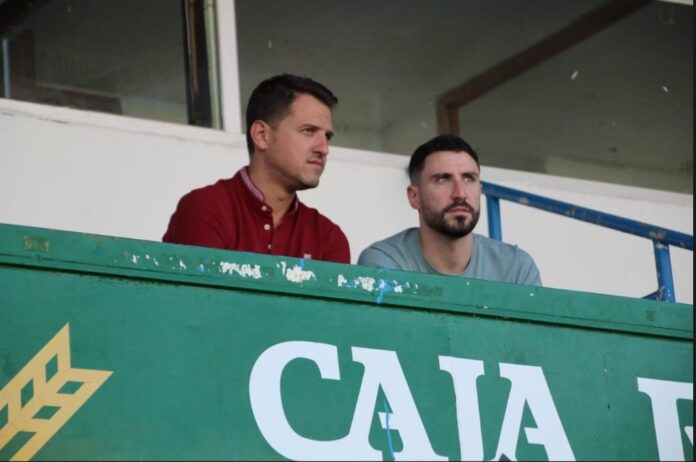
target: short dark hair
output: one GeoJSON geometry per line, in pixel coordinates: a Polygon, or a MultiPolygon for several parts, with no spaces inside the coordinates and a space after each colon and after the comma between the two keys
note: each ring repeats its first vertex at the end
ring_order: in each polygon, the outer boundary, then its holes
{"type": "Polygon", "coordinates": [[[480,167],[478,155],[474,149],[464,140],[458,136],[444,134],[435,137],[424,143],[417,148],[412,155],[409,163],[408,172],[411,184],[417,183],[424,168],[426,158],[433,153],[443,151],[464,152],[468,154],[475,160],[476,164],[480,167]]]}
{"type": "Polygon", "coordinates": [[[318,99],[331,109],[339,102],[336,96],[325,86],[309,78],[287,74],[281,74],[269,78],[258,84],[251,94],[246,111],[246,136],[249,155],[253,154],[255,146],[251,136],[251,125],[258,120],[264,121],[272,126],[287,115],[294,100],[301,94],[308,94],[318,99]]]}

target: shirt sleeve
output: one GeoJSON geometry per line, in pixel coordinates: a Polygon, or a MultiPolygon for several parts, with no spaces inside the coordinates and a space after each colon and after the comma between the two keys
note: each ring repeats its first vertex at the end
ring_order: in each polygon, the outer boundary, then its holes
{"type": "Polygon", "coordinates": [[[380,268],[389,269],[402,269],[401,265],[399,265],[395,259],[382,250],[373,245],[361,251],[357,264],[360,265],[380,268]]]}
{"type": "Polygon", "coordinates": [[[349,242],[341,229],[336,225],[332,223],[329,230],[325,248],[323,250],[321,260],[339,263],[350,264],[351,262],[349,242]]]}
{"type": "Polygon", "coordinates": [[[532,257],[528,253],[523,250],[518,248],[518,268],[517,283],[527,285],[542,286],[542,283],[539,271],[532,257]]]}
{"type": "Polygon", "coordinates": [[[215,201],[201,190],[195,190],[181,198],[174,213],[171,217],[168,228],[163,237],[163,242],[218,248],[226,248],[226,241],[224,228],[220,220],[221,214],[215,201]]]}

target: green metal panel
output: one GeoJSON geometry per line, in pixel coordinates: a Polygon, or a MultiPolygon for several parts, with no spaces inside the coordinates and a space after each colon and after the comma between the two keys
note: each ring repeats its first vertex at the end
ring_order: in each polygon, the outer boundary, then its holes
{"type": "Polygon", "coordinates": [[[416,458],[533,459],[562,458],[620,460],[693,459],[693,306],[627,298],[368,268],[0,224],[0,399],[0,461],[19,455],[36,460],[77,459],[277,459],[416,458]],[[69,366],[57,364],[51,349],[69,345],[69,366]],[[83,402],[68,399],[91,387],[83,402]],[[47,343],[57,335],[68,342],[66,324],[69,328],[69,343],[47,343]],[[68,383],[58,391],[54,386],[59,380],[68,383]]]}

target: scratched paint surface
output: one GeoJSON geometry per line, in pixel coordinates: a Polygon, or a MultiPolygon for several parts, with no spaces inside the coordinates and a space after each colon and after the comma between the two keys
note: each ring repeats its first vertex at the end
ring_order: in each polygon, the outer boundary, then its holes
{"type": "MultiPolygon", "coordinates": [[[[482,360],[486,373],[478,382],[485,460],[493,459],[510,385],[498,372],[500,362],[541,366],[577,459],[658,459],[649,400],[636,390],[636,375],[688,382],[693,380],[693,307],[539,288],[529,288],[310,261],[54,232],[30,231],[50,242],[49,251],[23,249],[24,228],[0,227],[0,389],[68,322],[72,355],[81,367],[113,372],[109,379],[39,451],[34,460],[75,459],[283,459],[264,439],[257,426],[249,403],[249,377],[256,358],[273,344],[299,340],[336,346],[341,380],[322,380],[313,362],[299,359],[289,364],[282,374],[282,398],[291,428],[308,438],[325,441],[346,436],[365,368],[350,356],[353,347],[395,351],[434,450],[452,460],[460,457],[452,381],[438,366],[439,355],[482,360]]],[[[370,445],[386,457],[404,447],[397,430],[385,433],[378,421],[380,412],[389,419],[387,395],[378,393],[373,424],[368,431],[370,445]]],[[[521,438],[516,451],[519,460],[546,459],[544,449],[521,438]]],[[[693,425],[693,409],[682,402],[678,410],[684,425],[693,425]]],[[[534,417],[525,411],[522,425],[533,428],[534,417]]]]}

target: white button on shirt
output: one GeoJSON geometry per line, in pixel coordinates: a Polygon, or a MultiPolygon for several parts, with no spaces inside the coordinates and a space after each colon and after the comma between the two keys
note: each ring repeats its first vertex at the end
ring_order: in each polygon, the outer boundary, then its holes
{"type": "Polygon", "coordinates": [[[265,231],[266,229],[267,231],[271,229],[271,226],[269,224],[265,224],[264,227],[265,231]]]}

